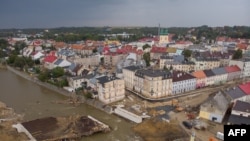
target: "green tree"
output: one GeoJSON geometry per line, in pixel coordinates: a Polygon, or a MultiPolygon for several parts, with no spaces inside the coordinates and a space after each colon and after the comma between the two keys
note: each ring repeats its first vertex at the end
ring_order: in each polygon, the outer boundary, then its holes
{"type": "Polygon", "coordinates": [[[22,57],[17,57],[14,62],[14,64],[13,62],[14,67],[19,67],[17,68],[23,69],[25,65],[25,59],[22,57]]]}
{"type": "Polygon", "coordinates": [[[185,49],[184,51],[183,49],[182,56],[183,54],[185,58],[187,58],[191,57],[192,53],[192,51],[187,49],[185,49]]]}
{"type": "Polygon", "coordinates": [[[144,45],[143,45],[142,49],[143,47],[143,51],[144,50],[151,47],[149,46],[151,45],[146,44],[144,45]]]}
{"type": "Polygon", "coordinates": [[[38,79],[43,82],[45,82],[49,79],[50,75],[49,77],[50,74],[48,70],[44,70],[46,71],[42,72],[38,75],[38,79]]]}
{"type": "Polygon", "coordinates": [[[64,69],[60,67],[57,67],[51,70],[51,74],[52,76],[50,77],[56,78],[60,77],[64,75],[64,69]]]}
{"type": "Polygon", "coordinates": [[[143,56],[144,61],[145,59],[146,65],[146,66],[150,66],[150,53],[148,52],[149,53],[144,53],[143,56]]]}
{"type": "Polygon", "coordinates": [[[233,59],[238,59],[242,58],[242,50],[241,49],[237,49],[235,53],[233,55],[233,59]]]}
{"type": "Polygon", "coordinates": [[[7,63],[11,65],[12,64],[14,63],[17,57],[17,55],[10,55],[8,58],[7,63]]]}

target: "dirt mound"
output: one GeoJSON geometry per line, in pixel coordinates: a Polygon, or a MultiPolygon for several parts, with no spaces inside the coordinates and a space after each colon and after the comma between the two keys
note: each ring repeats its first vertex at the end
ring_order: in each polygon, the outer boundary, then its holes
{"type": "Polygon", "coordinates": [[[183,138],[187,138],[188,136],[185,132],[176,121],[170,121],[169,123],[165,121],[153,119],[152,119],[144,121],[140,124],[136,125],[133,129],[134,131],[146,141],[165,141],[178,139],[183,138]]]}

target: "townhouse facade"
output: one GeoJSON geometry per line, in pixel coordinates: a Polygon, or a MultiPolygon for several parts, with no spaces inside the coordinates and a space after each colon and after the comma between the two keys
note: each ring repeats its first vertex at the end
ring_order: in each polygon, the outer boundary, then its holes
{"type": "Polygon", "coordinates": [[[120,79],[114,76],[103,76],[98,78],[97,79],[97,86],[98,96],[99,100],[106,104],[107,104],[121,100],[125,97],[125,84],[123,79],[120,79]]]}
{"type": "Polygon", "coordinates": [[[205,73],[206,77],[206,86],[210,86],[214,85],[215,77],[216,77],[212,70],[208,69],[210,70],[204,70],[203,72],[205,73]]]}
{"type": "Polygon", "coordinates": [[[83,86],[84,78],[83,76],[75,76],[73,77],[68,77],[67,79],[69,86],[75,90],[82,87],[83,86]]]}
{"type": "Polygon", "coordinates": [[[85,67],[92,66],[96,66],[100,64],[100,59],[99,55],[90,55],[88,56],[81,56],[83,57],[79,56],[75,56],[68,59],[69,60],[74,63],[84,65],[85,67]]]}
{"type": "Polygon", "coordinates": [[[217,68],[211,69],[214,74],[215,74],[214,79],[214,84],[217,85],[225,83],[227,80],[228,74],[224,68],[225,67],[221,67],[217,68]]]}
{"type": "Polygon", "coordinates": [[[225,67],[226,72],[227,70],[228,76],[227,81],[230,81],[238,79],[241,77],[241,69],[236,65],[232,65],[234,66],[229,66],[225,67]]]}
{"type": "Polygon", "coordinates": [[[231,114],[229,117],[228,124],[229,124],[246,125],[244,124],[250,125],[250,118],[249,120],[250,114],[250,103],[242,101],[237,100],[232,109],[231,114]]]}
{"type": "Polygon", "coordinates": [[[191,74],[196,78],[196,88],[201,88],[206,86],[206,80],[207,82],[206,78],[207,80],[206,75],[201,69],[200,71],[196,71],[191,74]]]}
{"type": "Polygon", "coordinates": [[[250,59],[248,58],[242,58],[244,59],[236,60],[230,60],[229,64],[230,66],[233,65],[237,65],[242,71],[241,78],[245,77],[249,77],[250,75],[250,59]]]}
{"type": "Polygon", "coordinates": [[[194,70],[196,71],[199,70],[213,69],[214,68],[220,67],[220,60],[215,58],[196,58],[195,60],[194,58],[195,66],[194,70]]]}
{"type": "Polygon", "coordinates": [[[193,90],[197,89],[196,88],[196,78],[190,74],[185,72],[179,71],[174,71],[173,74],[173,81],[172,79],[173,83],[173,95],[186,92],[193,90]]]}
{"type": "Polygon", "coordinates": [[[105,65],[116,66],[118,62],[124,59],[127,55],[125,54],[121,54],[110,52],[104,55],[104,63],[105,65]]]}
{"type": "Polygon", "coordinates": [[[127,89],[134,90],[134,86],[135,72],[140,69],[142,68],[138,66],[129,66],[124,68],[123,67],[122,73],[123,71],[123,77],[125,82],[125,86],[127,89]]]}
{"type": "Polygon", "coordinates": [[[168,69],[171,70],[171,69],[173,70],[177,70],[187,72],[194,70],[195,66],[195,63],[193,62],[184,62],[186,61],[180,62],[170,62],[166,61],[164,66],[168,69]]]}
{"type": "Polygon", "coordinates": [[[135,91],[144,96],[148,98],[152,98],[156,99],[157,98],[166,97],[172,94],[172,74],[169,72],[164,71],[162,70],[144,69],[140,69],[135,72],[134,81],[134,91],[135,91]]]}

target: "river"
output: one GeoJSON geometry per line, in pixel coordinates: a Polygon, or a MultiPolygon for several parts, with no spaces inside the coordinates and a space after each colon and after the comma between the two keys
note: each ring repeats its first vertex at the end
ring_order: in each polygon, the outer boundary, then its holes
{"type": "Polygon", "coordinates": [[[112,128],[112,131],[108,133],[101,133],[95,134],[89,137],[83,137],[81,141],[101,141],[105,140],[110,141],[127,141],[142,140],[133,133],[132,128],[134,125],[134,123],[119,117],[112,115],[106,113],[86,104],[82,104],[79,106],[75,107],[71,105],[63,104],[57,104],[52,101],[54,101],[67,99],[67,97],[33,83],[33,82],[27,80],[7,70],[0,69],[0,101],[4,102],[8,107],[12,107],[16,113],[24,115],[24,121],[26,121],[44,117],[51,116],[66,116],[78,114],[81,115],[90,115],[94,117],[104,123],[108,125],[112,128]]]}

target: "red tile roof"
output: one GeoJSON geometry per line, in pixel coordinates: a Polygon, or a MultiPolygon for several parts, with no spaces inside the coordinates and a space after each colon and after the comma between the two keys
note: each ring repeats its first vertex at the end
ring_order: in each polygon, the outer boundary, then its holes
{"type": "Polygon", "coordinates": [[[192,73],[193,76],[197,78],[206,78],[206,74],[202,71],[196,71],[192,73]]]}
{"type": "Polygon", "coordinates": [[[153,46],[151,50],[152,53],[166,53],[167,52],[167,48],[165,47],[161,47],[153,46]]]}
{"type": "Polygon", "coordinates": [[[249,45],[245,44],[240,43],[238,44],[237,45],[238,50],[239,49],[246,50],[248,46],[249,45]]]}
{"type": "Polygon", "coordinates": [[[54,44],[55,48],[62,48],[66,46],[66,43],[62,42],[55,42],[55,46],[54,44]]]}
{"type": "Polygon", "coordinates": [[[45,62],[52,63],[58,58],[55,56],[55,51],[51,51],[47,56],[46,55],[43,61],[45,62]]]}
{"type": "Polygon", "coordinates": [[[240,89],[245,93],[248,95],[250,95],[250,82],[247,82],[249,83],[239,85],[240,89]]]}
{"type": "Polygon", "coordinates": [[[82,50],[84,46],[80,44],[72,44],[71,47],[72,49],[77,50],[82,50]]]}
{"type": "Polygon", "coordinates": [[[240,71],[242,70],[236,65],[231,66],[225,67],[225,69],[228,73],[240,71]]]}

